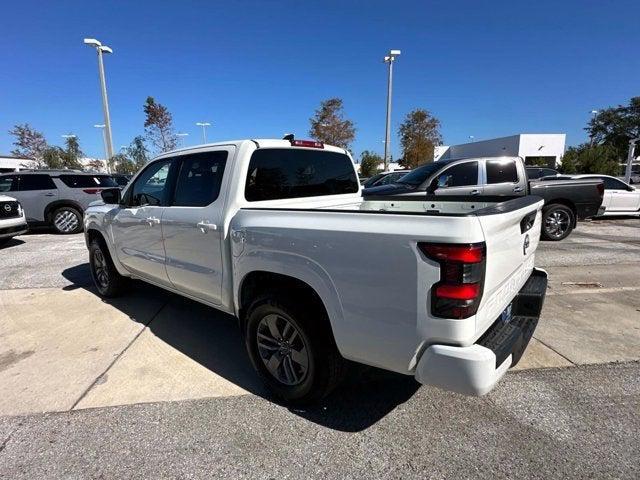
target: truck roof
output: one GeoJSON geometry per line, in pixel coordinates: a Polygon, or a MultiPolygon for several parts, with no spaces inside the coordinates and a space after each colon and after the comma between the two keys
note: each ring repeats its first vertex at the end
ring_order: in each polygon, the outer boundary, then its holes
{"type": "MultiPolygon", "coordinates": [[[[290,143],[292,141],[280,139],[251,139],[233,140],[217,142],[191,146],[173,150],[159,155],[155,158],[184,153],[195,150],[205,149],[210,147],[225,146],[233,145],[237,147],[244,143],[249,142],[256,144],[258,148],[302,148],[316,150],[314,149],[343,153],[347,153],[346,149],[330,145],[324,144],[322,149],[313,147],[295,146],[290,143]]],[[[295,139],[299,141],[304,139],[295,139]]]]}

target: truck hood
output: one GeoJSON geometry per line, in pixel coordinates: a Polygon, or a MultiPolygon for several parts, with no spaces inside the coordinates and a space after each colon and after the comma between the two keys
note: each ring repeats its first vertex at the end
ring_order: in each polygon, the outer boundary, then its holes
{"type": "Polygon", "coordinates": [[[408,184],[396,183],[375,187],[367,188],[363,190],[363,196],[374,195],[397,195],[415,191],[416,187],[408,184]]]}

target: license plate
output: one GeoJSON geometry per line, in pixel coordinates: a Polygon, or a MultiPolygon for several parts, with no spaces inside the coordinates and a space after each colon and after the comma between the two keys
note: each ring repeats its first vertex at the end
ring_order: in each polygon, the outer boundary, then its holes
{"type": "Polygon", "coordinates": [[[502,324],[506,324],[510,322],[512,318],[512,304],[509,304],[502,313],[501,312],[500,319],[502,324]]]}

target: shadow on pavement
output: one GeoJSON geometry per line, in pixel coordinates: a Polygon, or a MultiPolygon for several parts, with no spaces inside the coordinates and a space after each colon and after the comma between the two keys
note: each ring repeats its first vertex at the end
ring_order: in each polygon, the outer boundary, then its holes
{"type": "MultiPolygon", "coordinates": [[[[146,298],[161,298],[166,301],[159,312],[147,326],[155,336],[216,374],[252,393],[277,403],[263,386],[250,364],[235,317],[141,281],[132,281],[130,291],[119,298],[102,300],[126,314],[134,321],[140,321],[135,318],[136,305],[146,298]]],[[[345,381],[328,397],[319,404],[305,409],[289,409],[295,414],[310,421],[336,430],[354,432],[363,430],[374,424],[415,393],[419,385],[412,377],[393,373],[349,362],[349,366],[345,381]]],[[[83,288],[97,295],[91,277],[88,263],[66,269],[62,273],[63,277],[72,283],[65,290],[83,288]]]]}
{"type": "Polygon", "coordinates": [[[6,250],[12,247],[18,246],[25,243],[24,241],[16,237],[9,238],[11,239],[5,241],[5,243],[0,242],[0,250],[6,250]]]}

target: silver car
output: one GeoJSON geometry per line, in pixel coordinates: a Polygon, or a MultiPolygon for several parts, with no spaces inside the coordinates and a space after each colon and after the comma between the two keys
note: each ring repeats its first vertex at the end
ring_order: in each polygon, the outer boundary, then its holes
{"type": "Polygon", "coordinates": [[[35,170],[3,174],[0,175],[0,193],[5,193],[18,200],[24,209],[28,224],[34,225],[52,225],[58,233],[64,234],[79,233],[82,229],[82,222],[84,211],[92,202],[100,199],[100,192],[105,188],[118,187],[117,183],[109,175],[99,174],[92,174],[69,170],[35,170]]]}

